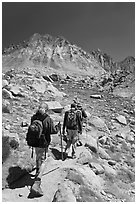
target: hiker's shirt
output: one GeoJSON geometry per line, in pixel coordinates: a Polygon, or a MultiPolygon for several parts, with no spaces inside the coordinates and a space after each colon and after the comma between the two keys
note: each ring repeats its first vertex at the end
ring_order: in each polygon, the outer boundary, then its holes
{"type": "Polygon", "coordinates": [[[42,122],[43,124],[43,129],[42,134],[46,135],[45,136],[46,141],[47,140],[48,145],[50,144],[51,138],[51,134],[57,134],[58,132],[58,128],[57,130],[56,125],[55,127],[52,119],[51,119],[49,115],[46,114],[46,113],[42,115],[40,114],[35,113],[37,114],[33,115],[31,119],[31,123],[35,120],[40,120],[44,122],[42,122]]]}
{"type": "Polygon", "coordinates": [[[63,125],[63,129],[64,131],[66,127],[66,131],[68,129],[73,130],[77,130],[82,131],[82,128],[80,118],[78,114],[76,112],[76,121],[77,121],[75,126],[74,126],[70,128],[67,127],[67,120],[69,112],[70,111],[72,111],[71,110],[67,111],[66,110],[64,117],[63,125]]]}

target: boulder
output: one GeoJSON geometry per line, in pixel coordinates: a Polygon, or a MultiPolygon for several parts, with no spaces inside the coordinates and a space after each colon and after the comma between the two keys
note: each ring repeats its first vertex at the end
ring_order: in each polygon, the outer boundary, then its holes
{"type": "Polygon", "coordinates": [[[93,94],[95,95],[90,95],[90,98],[99,99],[103,98],[102,97],[102,95],[101,95],[93,94]]]}
{"type": "Polygon", "coordinates": [[[99,144],[100,142],[103,146],[107,141],[107,137],[105,136],[101,136],[103,137],[99,138],[99,144]]]}
{"type": "Polygon", "coordinates": [[[85,145],[85,146],[89,148],[89,149],[95,153],[97,153],[98,149],[97,139],[93,138],[90,134],[89,136],[89,132],[86,138],[85,145]]]}
{"type": "Polygon", "coordinates": [[[47,81],[48,81],[52,83],[54,82],[51,78],[50,76],[46,75],[42,77],[47,81]]]}
{"type": "Polygon", "coordinates": [[[46,84],[49,84],[43,80],[44,81],[37,80],[33,82],[35,83],[32,84],[32,87],[37,91],[35,92],[42,93],[43,93],[43,95],[46,90],[46,84]]]}
{"type": "Polygon", "coordinates": [[[6,80],[2,80],[2,88],[3,88],[7,86],[8,86],[9,82],[5,79],[6,80]]]}
{"type": "Polygon", "coordinates": [[[118,115],[116,118],[116,120],[120,123],[124,125],[127,125],[127,122],[125,117],[121,115],[118,115]]]}
{"type": "Polygon", "coordinates": [[[106,174],[108,174],[116,176],[117,175],[117,171],[112,168],[112,167],[107,164],[102,164],[103,167],[106,174]]]}
{"type": "Polygon", "coordinates": [[[12,99],[13,97],[11,92],[4,88],[2,90],[2,98],[5,99],[12,99]]]}
{"type": "Polygon", "coordinates": [[[131,133],[126,136],[126,141],[130,143],[134,143],[135,141],[135,137],[134,133],[130,132],[131,133]]]}
{"type": "Polygon", "coordinates": [[[57,101],[48,101],[50,102],[45,102],[48,106],[49,110],[51,110],[57,113],[61,113],[63,109],[63,108],[59,102],[57,101]]]}
{"type": "Polygon", "coordinates": [[[90,119],[88,121],[88,125],[92,126],[93,127],[99,131],[104,132],[108,134],[110,134],[110,132],[108,128],[103,119],[100,118],[96,116],[94,116],[90,117],[90,119]]]}
{"type": "Polygon", "coordinates": [[[103,188],[104,181],[103,180],[100,176],[96,175],[92,169],[85,165],[81,165],[78,167],[78,171],[83,175],[82,179],[83,178],[85,184],[90,185],[92,189],[102,190],[103,188]]]}
{"type": "Polygon", "coordinates": [[[112,166],[116,164],[116,161],[112,160],[110,160],[109,159],[108,164],[112,166]]]}
{"type": "Polygon", "coordinates": [[[50,77],[53,81],[59,81],[60,80],[60,76],[56,74],[51,74],[50,77]]]}
{"type": "Polygon", "coordinates": [[[12,85],[11,87],[10,85],[10,90],[13,95],[18,96],[16,95],[21,94],[20,91],[21,93],[20,88],[18,85],[12,85]]]}
{"type": "Polygon", "coordinates": [[[76,151],[77,163],[84,165],[84,164],[88,164],[90,161],[91,163],[92,157],[91,153],[84,147],[82,146],[80,147],[78,147],[76,151]]]}
{"type": "Polygon", "coordinates": [[[104,172],[104,168],[99,164],[94,162],[91,162],[89,165],[92,170],[93,170],[96,175],[101,174],[105,173],[104,172]]]}
{"type": "Polygon", "coordinates": [[[54,97],[63,97],[67,95],[63,92],[61,92],[49,82],[48,86],[47,87],[47,91],[48,91],[53,94],[54,97]]]}
{"type": "Polygon", "coordinates": [[[99,147],[98,151],[99,155],[102,159],[106,159],[107,160],[111,159],[111,158],[102,147],[99,147]]]}
{"type": "Polygon", "coordinates": [[[9,101],[5,100],[3,100],[2,103],[2,112],[5,113],[11,113],[11,105],[9,101]]]}
{"type": "Polygon", "coordinates": [[[76,202],[76,199],[71,188],[66,184],[68,183],[63,183],[58,185],[58,190],[56,191],[52,202],[76,202]]]}

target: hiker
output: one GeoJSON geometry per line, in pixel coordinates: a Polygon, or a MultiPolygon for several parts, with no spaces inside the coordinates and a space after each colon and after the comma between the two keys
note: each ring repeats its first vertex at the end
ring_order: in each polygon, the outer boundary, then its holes
{"type": "Polygon", "coordinates": [[[76,107],[77,114],[79,115],[81,126],[80,124],[81,127],[80,132],[78,129],[78,135],[77,146],[82,146],[82,143],[80,139],[80,135],[82,135],[83,123],[84,119],[88,118],[87,117],[87,115],[85,111],[82,107],[82,106],[78,101],[77,105],[77,109],[76,107]]]}
{"type": "Polygon", "coordinates": [[[41,185],[41,179],[45,168],[46,162],[46,155],[48,151],[48,147],[50,143],[51,139],[51,134],[57,134],[60,128],[59,122],[55,127],[53,121],[47,113],[48,109],[48,105],[43,103],[39,106],[39,107],[36,113],[31,118],[31,124],[32,124],[39,120],[42,121],[43,127],[41,135],[41,141],[37,142],[38,144],[39,142],[38,147],[35,147],[36,161],[36,172],[35,181],[32,187],[30,192],[36,196],[38,197],[43,195],[43,192],[40,185],[41,185]]]}
{"type": "MultiPolygon", "coordinates": [[[[87,115],[84,109],[83,109],[81,104],[79,103],[77,103],[77,112],[81,111],[81,115],[80,115],[82,126],[83,124],[83,120],[87,118],[87,115]]],[[[80,114],[80,113],[79,112],[79,114],[80,114]]]]}
{"type": "Polygon", "coordinates": [[[67,136],[67,144],[65,150],[66,153],[68,157],[76,158],[74,157],[76,157],[75,153],[76,149],[76,144],[78,137],[78,129],[80,133],[82,130],[81,124],[79,116],[76,111],[76,104],[72,103],[74,104],[71,104],[71,106],[70,110],[65,112],[63,126],[63,130],[62,132],[64,136],[65,132],[65,128],[66,130],[67,134],[66,138],[67,136]]]}

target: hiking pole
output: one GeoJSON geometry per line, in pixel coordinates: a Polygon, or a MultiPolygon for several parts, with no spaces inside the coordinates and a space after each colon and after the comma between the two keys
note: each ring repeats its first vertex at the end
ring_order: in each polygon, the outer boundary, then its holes
{"type": "Polygon", "coordinates": [[[61,158],[63,162],[63,150],[62,139],[61,126],[61,125],[59,121],[60,128],[60,132],[61,144],[61,158]]]}

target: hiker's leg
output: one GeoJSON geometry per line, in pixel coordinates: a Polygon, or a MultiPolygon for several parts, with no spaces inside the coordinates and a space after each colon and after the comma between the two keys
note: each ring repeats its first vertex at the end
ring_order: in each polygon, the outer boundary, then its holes
{"type": "Polygon", "coordinates": [[[67,153],[69,152],[72,141],[71,140],[71,130],[67,130],[67,144],[65,150],[66,154],[67,153]]]}
{"type": "Polygon", "coordinates": [[[36,177],[35,176],[35,181],[32,187],[31,188],[31,193],[33,193],[37,196],[42,196],[43,194],[43,192],[41,188],[41,179],[45,169],[46,159],[46,154],[48,150],[48,149],[47,147],[45,151],[45,148],[35,148],[36,158],[37,172],[38,170],[36,177]]]}
{"type": "Polygon", "coordinates": [[[72,156],[75,155],[76,149],[76,144],[78,140],[78,131],[77,130],[73,130],[73,134],[72,143],[72,156]]]}
{"type": "Polygon", "coordinates": [[[46,155],[45,154],[47,153],[48,149],[47,147],[45,152],[45,148],[36,148],[36,164],[38,168],[37,173],[37,177],[41,179],[42,176],[44,172],[46,161],[46,155]]]}

